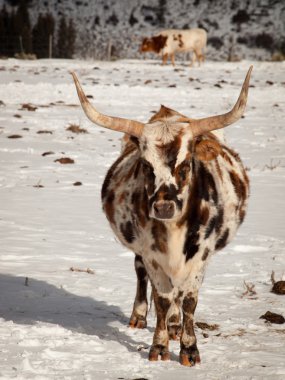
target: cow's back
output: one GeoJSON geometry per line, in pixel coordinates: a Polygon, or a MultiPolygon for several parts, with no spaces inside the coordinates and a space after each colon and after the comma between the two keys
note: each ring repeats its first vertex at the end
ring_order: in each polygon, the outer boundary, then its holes
{"type": "Polygon", "coordinates": [[[207,34],[205,30],[200,28],[195,28],[187,30],[180,30],[176,29],[164,30],[159,34],[167,37],[166,43],[163,49],[163,54],[171,54],[177,52],[189,51],[194,50],[199,50],[203,49],[206,45],[207,41],[207,34]]]}

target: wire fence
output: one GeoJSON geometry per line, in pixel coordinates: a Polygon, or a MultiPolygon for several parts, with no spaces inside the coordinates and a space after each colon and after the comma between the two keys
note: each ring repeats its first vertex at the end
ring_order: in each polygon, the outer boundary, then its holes
{"type": "MultiPolygon", "coordinates": [[[[70,54],[63,57],[64,53],[55,43],[52,35],[47,35],[46,38],[28,38],[28,39],[21,35],[7,36],[0,35],[0,57],[14,57],[20,55],[34,55],[35,58],[70,58],[70,54]]],[[[85,36],[85,42],[76,52],[78,56],[110,61],[115,58],[119,58],[118,53],[123,51],[123,46],[119,45],[114,41],[111,38],[94,43],[94,41],[85,36]]]]}
{"type": "Polygon", "coordinates": [[[28,39],[22,36],[18,35],[16,36],[0,36],[0,56],[14,57],[15,55],[24,54],[33,54],[39,58],[53,58],[55,48],[52,35],[47,35],[46,38],[42,38],[28,39]]]}

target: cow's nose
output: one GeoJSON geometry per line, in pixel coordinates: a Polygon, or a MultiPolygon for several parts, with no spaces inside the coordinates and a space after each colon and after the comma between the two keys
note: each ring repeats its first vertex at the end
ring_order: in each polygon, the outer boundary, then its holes
{"type": "Polygon", "coordinates": [[[173,217],[174,213],[174,202],[170,201],[157,201],[159,202],[155,202],[153,206],[154,212],[155,217],[159,219],[170,219],[173,217]]]}

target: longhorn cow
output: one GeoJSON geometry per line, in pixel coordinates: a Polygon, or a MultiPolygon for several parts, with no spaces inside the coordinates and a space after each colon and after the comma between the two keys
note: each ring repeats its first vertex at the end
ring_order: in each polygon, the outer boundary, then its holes
{"type": "Polygon", "coordinates": [[[92,106],[85,95],[75,74],[72,73],[82,107],[88,118],[97,125],[126,134],[124,146],[119,157],[108,171],[102,187],[102,197],[103,209],[114,232],[123,245],[135,253],[135,268],[137,276],[137,290],[132,313],[129,323],[131,327],[144,328],[147,323],[146,318],[148,309],[147,296],[147,283],[150,278],[157,317],[157,322],[149,355],[151,361],[170,359],[169,339],[177,339],[180,335],[180,364],[190,366],[200,362],[200,357],[193,325],[194,314],[197,303],[199,289],[202,283],[206,266],[212,254],[226,246],[233,238],[239,226],[244,221],[249,193],[249,181],[244,167],[238,154],[226,145],[216,132],[240,119],[245,109],[252,65],[244,81],[238,100],[232,110],[224,114],[198,119],[192,119],[164,106],[145,124],[137,121],[103,115],[92,106]]]}
{"type": "Polygon", "coordinates": [[[190,66],[193,66],[197,58],[199,64],[204,61],[205,57],[205,51],[207,40],[207,33],[204,29],[198,28],[195,28],[187,30],[177,30],[175,29],[165,30],[154,36],[144,38],[140,47],[140,52],[153,52],[162,55],[162,64],[165,64],[170,56],[171,60],[173,66],[175,66],[175,53],[182,52],[187,52],[192,51],[192,61],[190,66]]]}

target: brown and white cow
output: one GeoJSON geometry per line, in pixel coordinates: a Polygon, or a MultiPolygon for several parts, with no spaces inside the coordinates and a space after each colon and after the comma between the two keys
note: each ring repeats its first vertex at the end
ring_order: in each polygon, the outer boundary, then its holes
{"type": "Polygon", "coordinates": [[[207,40],[207,33],[204,29],[198,28],[194,28],[189,30],[177,30],[173,29],[169,30],[165,30],[161,32],[157,35],[149,38],[144,38],[140,47],[140,52],[154,52],[158,54],[162,55],[162,64],[165,64],[167,61],[169,56],[171,57],[172,65],[175,66],[175,53],[182,52],[186,52],[193,51],[191,66],[193,66],[197,58],[199,64],[204,61],[205,57],[205,51],[207,40]]]}
{"type": "Polygon", "coordinates": [[[215,251],[222,249],[231,241],[245,216],[249,191],[249,181],[244,167],[237,153],[230,148],[218,136],[215,130],[226,127],[240,119],[244,112],[246,104],[251,70],[250,66],[238,99],[232,110],[224,114],[200,119],[192,119],[164,106],[145,124],[136,121],[103,115],[90,104],[81,87],[75,74],[72,73],[82,107],[89,119],[97,125],[128,134],[120,156],[108,171],[102,189],[103,208],[114,232],[123,245],[135,253],[135,267],[138,279],[136,296],[129,326],[140,328],[146,327],[147,306],[147,282],[149,277],[151,282],[157,317],[157,323],[148,360],[168,360],[170,356],[168,348],[169,339],[180,337],[181,350],[180,355],[181,364],[191,366],[200,361],[193,324],[193,317],[197,303],[199,289],[202,283],[205,269],[209,259],[215,251]],[[182,313],[182,327],[180,323],[182,313]]]}

